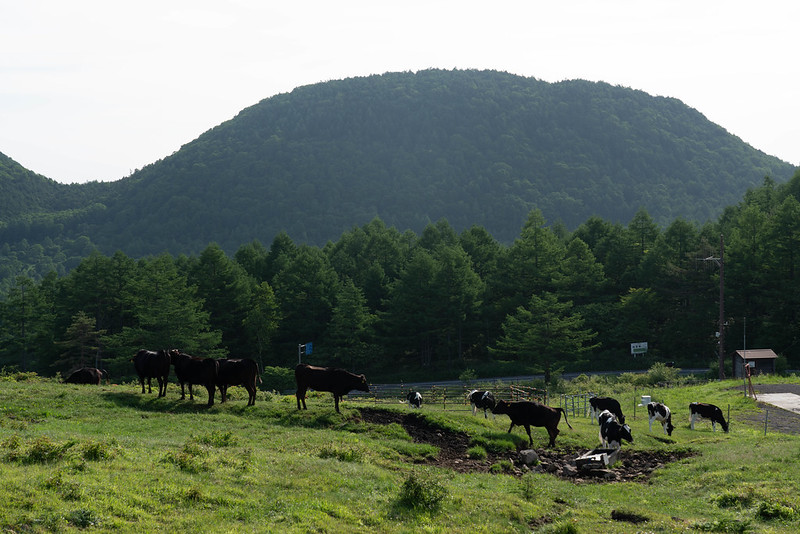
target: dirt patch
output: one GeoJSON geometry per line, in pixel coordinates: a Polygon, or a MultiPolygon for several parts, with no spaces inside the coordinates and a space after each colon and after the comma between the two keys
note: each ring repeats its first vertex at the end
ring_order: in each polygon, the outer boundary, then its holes
{"type": "MultiPolygon", "coordinates": [[[[745,414],[742,417],[745,423],[763,429],[765,424],[768,431],[792,434],[800,434],[800,415],[790,411],[782,409],[772,405],[757,401],[758,411],[745,414]]],[[[754,384],[753,387],[756,393],[757,399],[759,394],[782,393],[792,393],[800,395],[800,384],[754,384]]],[[[738,389],[743,392],[743,386],[739,386],[738,389]]]]}
{"type": "Polygon", "coordinates": [[[460,473],[477,472],[496,472],[498,464],[503,464],[511,468],[499,472],[520,476],[530,471],[548,473],[578,483],[595,482],[646,481],[654,471],[669,462],[676,461],[693,454],[685,451],[679,452],[623,450],[620,455],[620,460],[611,469],[597,469],[589,471],[578,470],[575,460],[587,450],[571,450],[562,448],[548,449],[535,449],[541,463],[529,468],[520,461],[518,453],[488,454],[486,459],[475,459],[467,457],[467,450],[470,446],[471,440],[467,433],[446,431],[430,425],[422,414],[416,412],[406,413],[367,408],[361,408],[361,417],[366,422],[378,424],[396,423],[401,425],[415,442],[426,443],[438,448],[439,452],[436,458],[428,461],[429,465],[451,469],[460,473]]]}

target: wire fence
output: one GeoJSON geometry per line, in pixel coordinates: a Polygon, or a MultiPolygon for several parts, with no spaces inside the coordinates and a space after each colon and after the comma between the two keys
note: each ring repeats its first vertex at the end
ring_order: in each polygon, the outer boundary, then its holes
{"type": "Polygon", "coordinates": [[[526,400],[548,404],[547,390],[516,384],[474,384],[470,385],[458,384],[427,384],[423,386],[415,385],[408,385],[402,384],[370,384],[370,392],[351,391],[347,396],[353,401],[378,404],[396,404],[407,403],[407,396],[410,391],[419,392],[422,396],[424,405],[441,406],[443,410],[460,411],[467,411],[471,410],[468,392],[475,390],[488,390],[492,392],[496,400],[519,401],[526,400]]]}

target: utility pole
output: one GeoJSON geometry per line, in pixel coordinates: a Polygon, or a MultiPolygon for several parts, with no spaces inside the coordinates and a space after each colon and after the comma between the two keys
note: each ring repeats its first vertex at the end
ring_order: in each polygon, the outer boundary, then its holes
{"type": "Polygon", "coordinates": [[[721,380],[725,378],[724,370],[725,354],[725,330],[724,307],[724,239],[723,234],[720,234],[720,255],[719,264],[720,274],[719,309],[719,330],[720,334],[719,339],[719,353],[718,357],[719,373],[719,379],[721,380]]]}
{"type": "Polygon", "coordinates": [[[714,261],[719,267],[720,278],[719,299],[719,312],[718,349],[718,364],[719,380],[725,379],[724,369],[725,355],[725,330],[724,307],[724,236],[720,233],[720,255],[718,259],[712,256],[704,259],[704,261],[714,261]]]}

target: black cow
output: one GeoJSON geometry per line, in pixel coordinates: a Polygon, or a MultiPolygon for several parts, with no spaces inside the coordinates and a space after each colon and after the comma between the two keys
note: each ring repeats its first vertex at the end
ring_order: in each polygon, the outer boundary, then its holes
{"type": "Polygon", "coordinates": [[[221,395],[221,402],[226,402],[227,398],[227,388],[230,386],[243,386],[247,391],[249,396],[247,406],[251,406],[255,404],[257,389],[257,382],[259,378],[258,364],[252,358],[245,358],[243,359],[218,359],[219,367],[216,383],[221,395]]]}
{"type": "Polygon", "coordinates": [[[295,369],[295,375],[297,386],[296,396],[298,409],[301,409],[301,400],[303,409],[307,409],[305,399],[306,390],[311,389],[332,392],[334,396],[336,412],[339,412],[339,399],[353,390],[370,391],[364,374],[356,375],[340,368],[319,367],[306,364],[298,364],[295,369]]]}
{"type": "Polygon", "coordinates": [[[605,410],[607,410],[614,414],[620,424],[625,424],[625,418],[622,412],[620,404],[617,400],[609,397],[593,397],[589,399],[590,407],[590,422],[594,422],[594,421],[598,414],[605,410]]]}
{"type": "Polygon", "coordinates": [[[107,372],[93,367],[85,367],[72,372],[64,381],[65,383],[80,384],[88,384],[99,385],[101,382],[103,377],[107,377],[107,372]]]}
{"type": "Polygon", "coordinates": [[[476,415],[478,409],[483,409],[485,418],[488,418],[487,414],[487,410],[492,410],[494,420],[496,417],[493,411],[496,404],[494,395],[489,391],[476,390],[468,392],[467,397],[472,406],[473,412],[473,416],[476,415]]]}
{"type": "Polygon", "coordinates": [[[728,433],[729,429],[728,423],[725,420],[721,409],[715,405],[704,403],[693,402],[689,405],[691,417],[691,429],[694,430],[695,421],[698,417],[711,420],[712,424],[712,430],[716,432],[716,423],[720,423],[724,432],[728,433]]]}
{"type": "Polygon", "coordinates": [[[601,445],[607,448],[621,448],[622,440],[633,442],[630,426],[619,423],[615,415],[608,410],[604,410],[598,416],[598,421],[600,428],[599,434],[601,445]]]}
{"type": "Polygon", "coordinates": [[[649,424],[650,432],[652,432],[652,425],[654,421],[660,422],[664,430],[665,434],[671,436],[674,427],[671,421],[671,411],[667,406],[661,403],[649,402],[647,406],[649,417],[649,424]]]}
{"type": "Polygon", "coordinates": [[[412,407],[421,408],[422,399],[422,395],[418,392],[410,390],[407,396],[407,400],[412,407]]]}
{"type": "Polygon", "coordinates": [[[529,437],[529,444],[532,445],[532,439],[530,426],[541,427],[545,427],[550,437],[549,446],[554,447],[556,437],[559,433],[558,426],[562,413],[569,428],[572,429],[571,425],[568,423],[566,413],[563,408],[555,408],[543,405],[536,402],[526,401],[511,402],[500,400],[496,404],[492,413],[499,414],[507,414],[511,420],[511,424],[508,430],[509,434],[515,425],[520,425],[524,427],[529,437]]]}
{"type": "Polygon", "coordinates": [[[140,349],[132,360],[140,381],[143,395],[145,392],[145,379],[147,379],[148,392],[152,394],[151,381],[152,378],[156,378],[159,385],[159,390],[158,397],[165,397],[170,367],[170,355],[163,349],[156,352],[144,349],[140,349]]]}
{"type": "Polygon", "coordinates": [[[170,349],[169,354],[172,364],[175,368],[175,373],[181,387],[181,400],[185,399],[185,394],[184,385],[187,383],[190,395],[190,400],[193,400],[192,384],[203,385],[208,390],[208,406],[213,406],[217,378],[219,371],[219,362],[211,357],[205,359],[192,356],[176,349],[170,349]]]}

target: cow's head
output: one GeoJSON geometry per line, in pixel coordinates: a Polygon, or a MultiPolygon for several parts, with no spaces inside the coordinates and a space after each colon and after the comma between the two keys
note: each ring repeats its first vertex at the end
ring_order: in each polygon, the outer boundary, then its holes
{"type": "Polygon", "coordinates": [[[362,375],[358,375],[359,379],[358,386],[357,384],[356,389],[361,391],[368,392],[369,392],[369,387],[366,378],[364,374],[360,374],[362,375]]]}
{"type": "Polygon", "coordinates": [[[497,401],[493,410],[492,410],[494,414],[507,414],[510,406],[510,402],[503,400],[497,401]]]}

